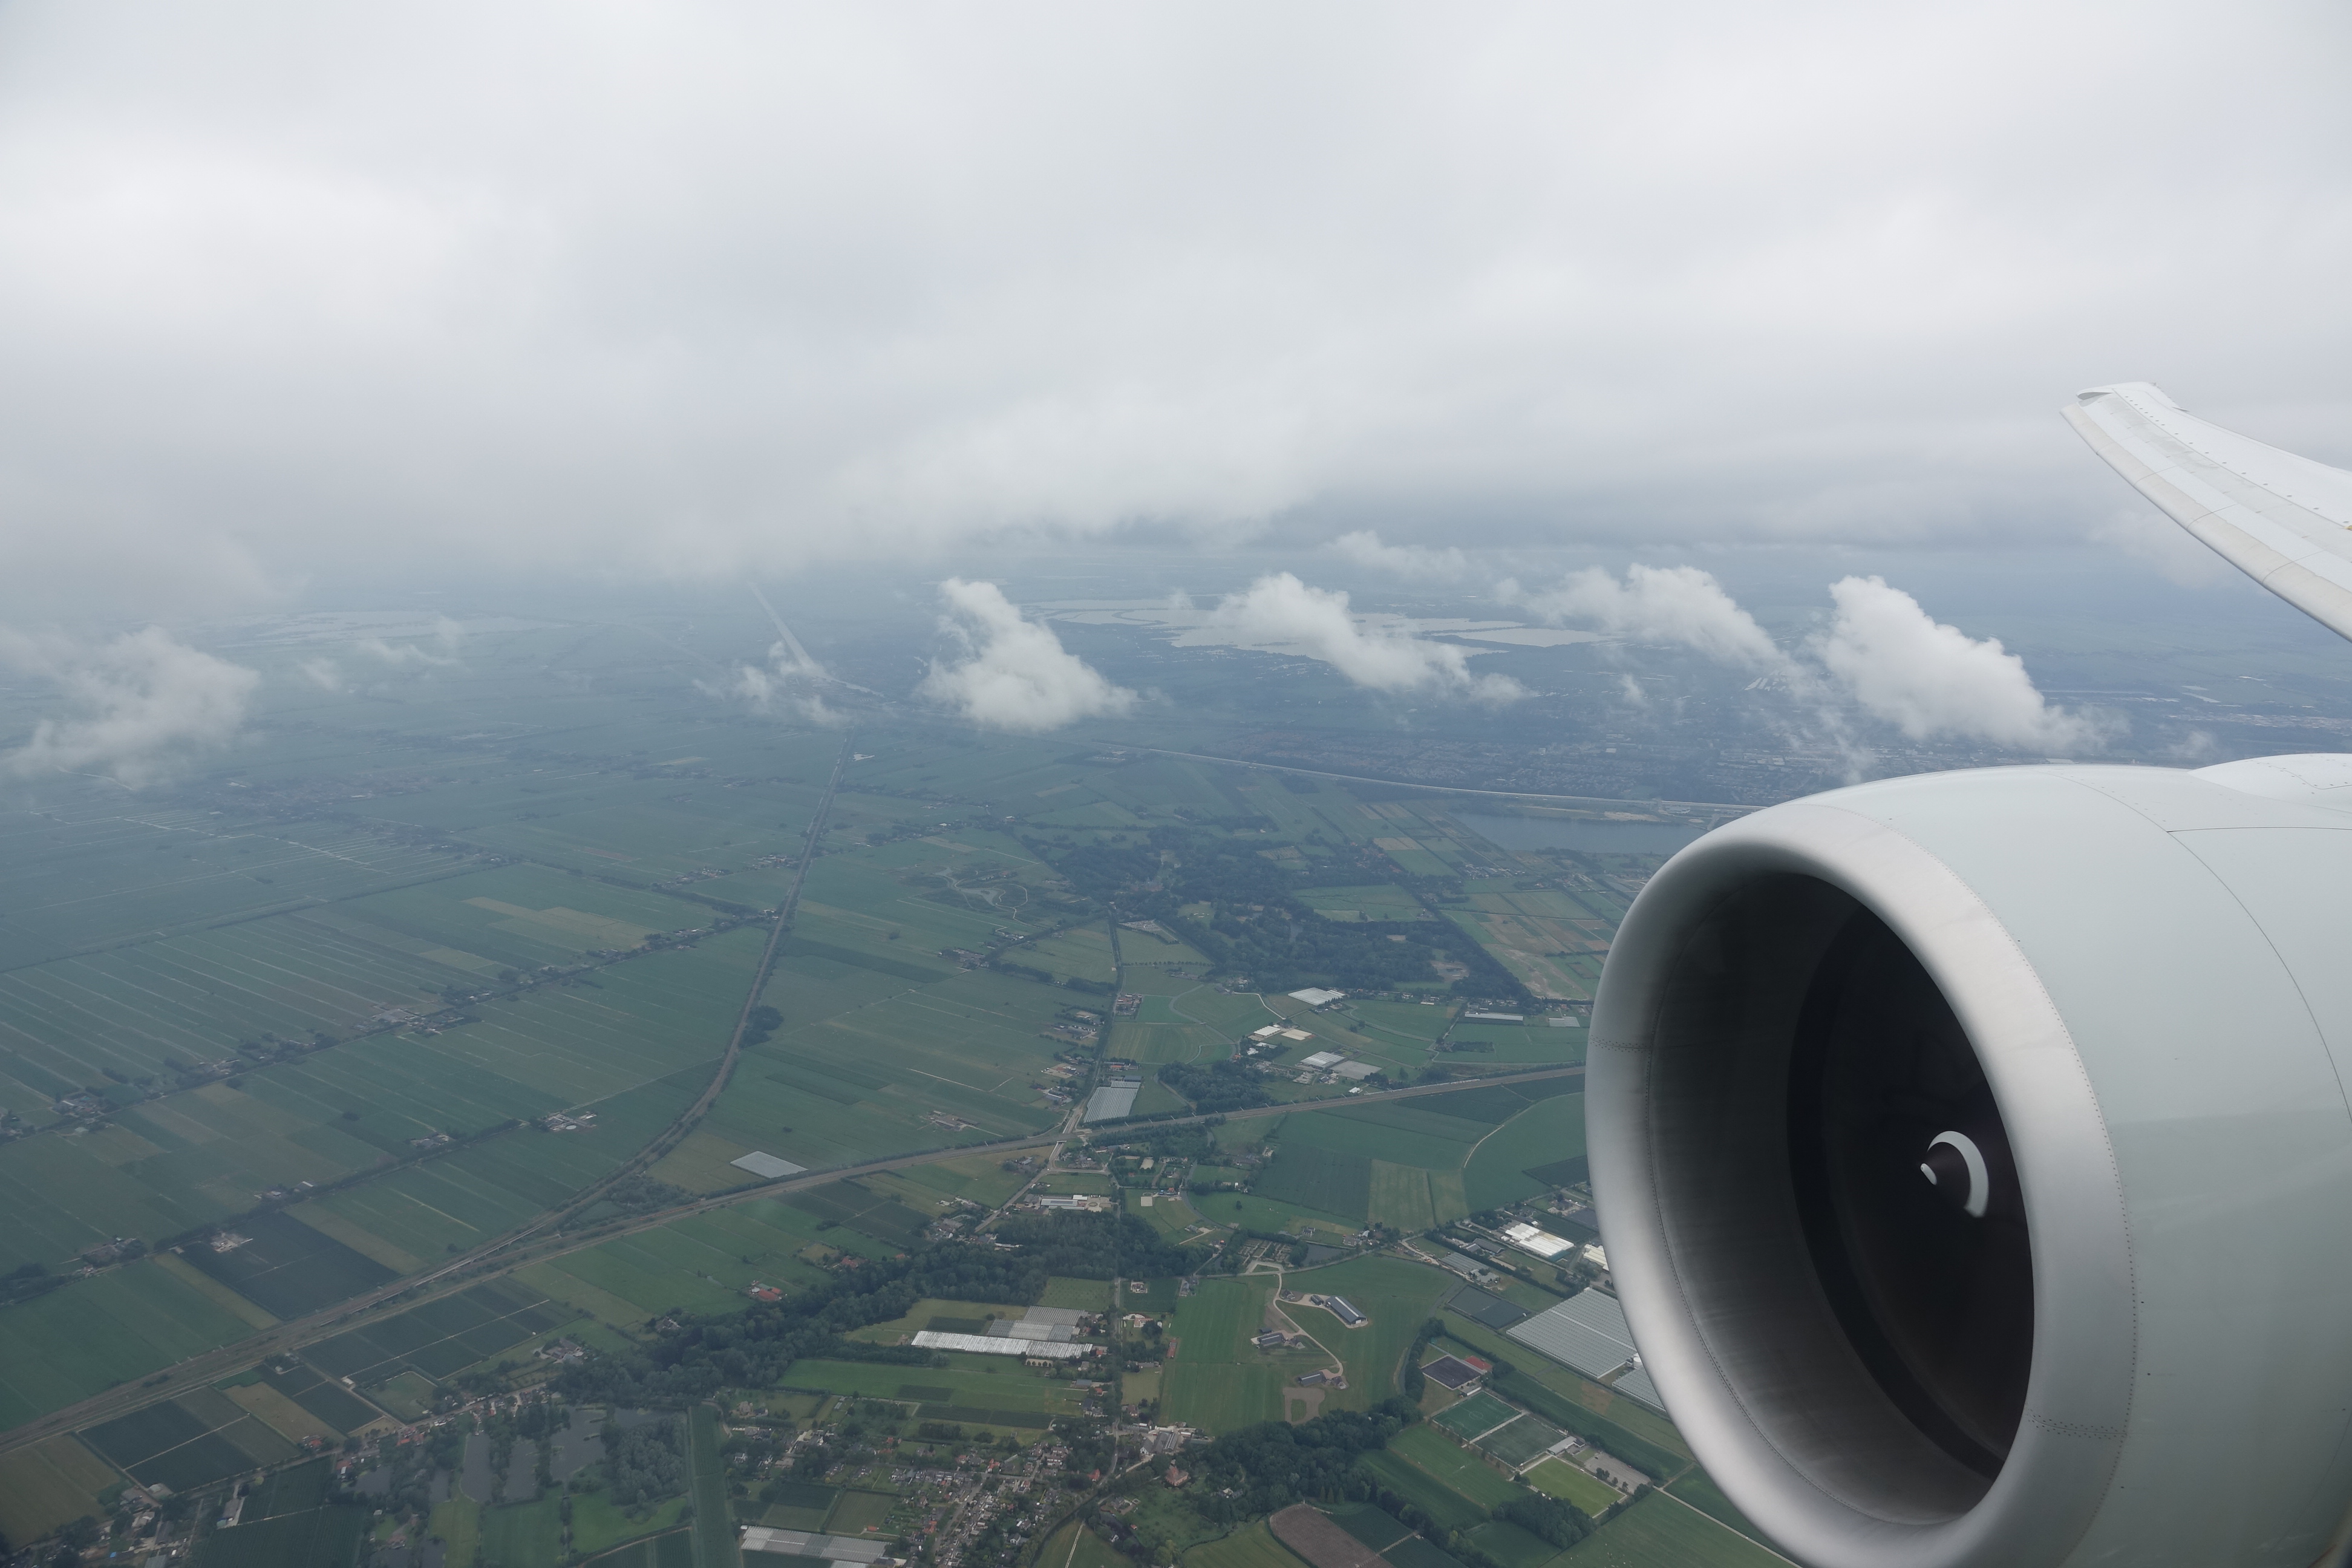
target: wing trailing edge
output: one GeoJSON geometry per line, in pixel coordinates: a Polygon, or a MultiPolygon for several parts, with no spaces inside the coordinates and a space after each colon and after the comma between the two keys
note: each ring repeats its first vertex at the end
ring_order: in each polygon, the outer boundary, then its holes
{"type": "Polygon", "coordinates": [[[2150,383],[2126,383],[2084,390],[2062,412],[2094,451],[2192,535],[2265,587],[2339,635],[2352,639],[2352,473],[2287,452],[2192,416],[2150,383]]]}

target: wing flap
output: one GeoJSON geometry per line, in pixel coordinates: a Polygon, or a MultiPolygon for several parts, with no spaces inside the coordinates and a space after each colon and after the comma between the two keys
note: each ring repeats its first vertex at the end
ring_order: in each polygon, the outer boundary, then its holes
{"type": "Polygon", "coordinates": [[[2063,413],[2088,446],[2184,529],[2265,587],[2340,635],[2352,639],[2352,475],[2191,416],[2149,383],[2130,383],[2085,390],[2063,413]]]}

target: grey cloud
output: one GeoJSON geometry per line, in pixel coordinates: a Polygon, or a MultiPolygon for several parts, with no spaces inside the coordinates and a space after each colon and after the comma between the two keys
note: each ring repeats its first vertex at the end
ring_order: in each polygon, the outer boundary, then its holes
{"type": "Polygon", "coordinates": [[[5,757],[5,768],[21,778],[61,772],[101,773],[134,790],[161,780],[194,754],[224,748],[236,740],[260,678],[257,672],[184,646],[156,626],[94,646],[11,632],[0,633],[0,662],[52,682],[68,713],[38,720],[28,742],[5,757]]]}
{"type": "Polygon", "coordinates": [[[421,565],[629,575],[771,569],[1151,527],[1227,540],[1305,508],[1446,520],[1382,525],[1385,548],[1464,545],[1479,529],[1523,539],[2082,539],[2119,499],[2051,412],[2079,384],[2151,374],[2199,411],[2341,460],[2352,301],[2340,285],[2352,237],[2352,103],[2339,91],[2347,14],[2331,6],[2044,5],[1451,9],[748,6],[310,6],[276,0],[93,7],[36,0],[0,14],[0,497],[14,593],[102,603],[270,598],[325,572],[421,565]]]}

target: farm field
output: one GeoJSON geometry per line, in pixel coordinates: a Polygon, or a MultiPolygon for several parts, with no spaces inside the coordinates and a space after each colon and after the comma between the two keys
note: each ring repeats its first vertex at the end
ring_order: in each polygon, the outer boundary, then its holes
{"type": "Polygon", "coordinates": [[[1568,1502],[1593,1517],[1621,1499],[1613,1489],[1575,1466],[1555,1457],[1529,1469],[1522,1479],[1537,1489],[1568,1502]]]}
{"type": "Polygon", "coordinates": [[[1425,1423],[1408,1429],[1391,1441],[1390,1449],[1475,1507],[1481,1519],[1493,1508],[1508,1502],[1522,1494],[1512,1481],[1425,1423]]]}
{"type": "Polygon", "coordinates": [[[1497,1391],[1558,1426],[1583,1435],[1663,1479],[1677,1474],[1691,1463],[1688,1448],[1670,1422],[1627,1398],[1449,1310],[1443,1317],[1447,1340],[1489,1360],[1511,1362],[1516,1371],[1492,1380],[1497,1391]]]}
{"type": "MultiPolygon", "coordinates": [[[[558,1110],[592,1110],[607,1124],[572,1139],[581,1148],[522,1147],[541,1137],[535,1129],[413,1163],[387,1179],[470,1163],[495,1167],[494,1189],[535,1194],[510,1213],[548,1205],[635,1149],[614,1147],[627,1134],[632,1102],[670,1075],[708,1071],[724,1046],[761,938],[751,929],[722,933],[688,951],[655,952],[572,983],[477,1008],[480,1021],[432,1037],[378,1035],[120,1110],[102,1132],[36,1135],[0,1147],[0,1195],[10,1216],[0,1227],[0,1267],[54,1261],[118,1235],[153,1240],[247,1211],[267,1189],[331,1184],[414,1155],[410,1141],[443,1132],[462,1139],[558,1110]]],[[[394,1251],[419,1258],[438,1254],[458,1232],[436,1226],[406,1241],[385,1235],[394,1251]]],[[[375,1184],[370,1182],[322,1200],[336,1207],[375,1184]]]]}
{"type": "Polygon", "coordinates": [[[1740,1511],[1703,1470],[1695,1468],[1665,1488],[1672,1495],[1750,1539],[1769,1544],[1760,1530],[1740,1511]]]}
{"type": "Polygon", "coordinates": [[[1444,1530],[1469,1529],[1489,1518],[1487,1507],[1475,1503],[1402,1456],[1393,1438],[1387,1448],[1366,1456],[1364,1463],[1380,1483],[1426,1512],[1444,1530]]]}
{"type": "Polygon", "coordinates": [[[1574,1087],[1574,1080],[1471,1089],[1423,1100],[1301,1112],[1285,1118],[1276,1140],[1279,1152],[1254,1184],[1256,1194],[1357,1221],[1378,1220],[1403,1230],[1418,1229],[1542,1190],[1540,1184],[1510,1163],[1582,1153],[1580,1097],[1554,1091],[1574,1087]]]}
{"type": "Polygon", "coordinates": [[[256,1468],[291,1459],[300,1450],[218,1390],[200,1387],[89,1429],[79,1435],[95,1452],[143,1485],[162,1484],[183,1491],[256,1468]]]}
{"type": "MultiPolygon", "coordinates": [[[[1045,1069],[1066,1045],[1041,1033],[1073,999],[1067,991],[999,973],[948,971],[882,976],[910,983],[855,1003],[813,1017],[799,1012],[792,989],[771,985],[770,999],[787,1017],[773,1039],[747,1049],[704,1127],[712,1133],[817,1170],[881,1156],[1042,1131],[1061,1110],[1044,1097],[1045,1069]]],[[[862,956],[838,961],[845,970],[888,961],[862,956]]]]}
{"type": "Polygon", "coordinates": [[[411,1371],[439,1383],[478,1363],[512,1352],[536,1337],[552,1332],[575,1314],[558,1307],[539,1292],[509,1279],[486,1281],[457,1294],[365,1325],[309,1347],[305,1358],[333,1379],[345,1379],[362,1391],[378,1387],[411,1371]]]}
{"type": "Polygon", "coordinates": [[[1404,1354],[1454,1281],[1438,1268],[1391,1257],[1368,1256],[1285,1276],[1290,1289],[1340,1294],[1372,1320],[1369,1326],[1352,1330],[1340,1329],[1328,1316],[1309,1310],[1298,1320],[1345,1363],[1349,1387],[1327,1394],[1324,1408],[1367,1408],[1395,1393],[1404,1354]]]}
{"type": "MultiPolygon", "coordinates": [[[[1192,1547],[1179,1559],[1183,1568],[1305,1568],[1304,1561],[1281,1542],[1262,1520],[1242,1527],[1225,1537],[1192,1547]]],[[[1066,1568],[1049,1551],[1039,1557],[1039,1568],[1066,1568]]],[[[1097,1568],[1116,1568],[1118,1561],[1097,1564],[1097,1568]]],[[[1074,1563],[1068,1568],[1081,1568],[1074,1563]]]]}
{"type": "Polygon", "coordinates": [[[0,1310],[0,1426],[16,1425],[251,1332],[247,1321],[148,1258],[55,1289],[30,1301],[0,1310]]]}
{"type": "Polygon", "coordinates": [[[695,1568],[740,1568],[735,1527],[730,1512],[717,1412],[710,1405],[697,1404],[690,1412],[688,1424],[688,1446],[689,1497],[693,1510],[692,1544],[695,1568]]]}
{"type": "Polygon", "coordinates": [[[98,1494],[122,1479],[120,1473],[70,1436],[61,1436],[0,1453],[0,1533],[12,1542],[31,1542],[79,1517],[101,1513],[98,1494]]]}
{"type": "Polygon", "coordinates": [[[1173,1346],[1162,1373],[1162,1419],[1191,1424],[1213,1434],[1283,1416],[1284,1370],[1258,1352],[1249,1340],[1263,1330],[1273,1285],[1270,1277],[1206,1278],[1194,1295],[1176,1301],[1166,1330],[1173,1346]]]}
{"type": "MultiPolygon", "coordinates": [[[[1074,1521],[1051,1536],[1038,1552],[1035,1568],[1124,1568],[1129,1560],[1080,1522],[1074,1521]]],[[[1280,1563],[1240,1561],[1202,1563],[1189,1554],[1183,1561],[1199,1568],[1297,1568],[1297,1560],[1292,1559],[1280,1563]]]]}
{"type": "Polygon", "coordinates": [[[1786,1560],[1670,1496],[1654,1494],[1632,1507],[1560,1558],[1561,1568],[1785,1568],[1786,1560]]]}

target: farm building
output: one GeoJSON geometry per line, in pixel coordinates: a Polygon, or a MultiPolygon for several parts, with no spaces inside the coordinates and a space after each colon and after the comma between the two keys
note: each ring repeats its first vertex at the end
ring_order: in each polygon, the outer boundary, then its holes
{"type": "Polygon", "coordinates": [[[1342,999],[1346,994],[1339,991],[1309,987],[1289,993],[1291,998],[1303,1002],[1311,1007],[1320,1008],[1342,999]]]}
{"type": "Polygon", "coordinates": [[[1347,1327],[1354,1328],[1369,1322],[1369,1318],[1343,1298],[1337,1296],[1327,1296],[1324,1300],[1325,1304],[1347,1327]]]}
{"type": "Polygon", "coordinates": [[[1613,1390],[1663,1414],[1663,1399],[1640,1363],[1622,1309],[1616,1300],[1596,1289],[1589,1289],[1505,1331],[1509,1337],[1597,1381],[1609,1382],[1613,1390]]]}
{"type": "Polygon", "coordinates": [[[1346,1059],[1339,1052],[1324,1051],[1313,1054],[1302,1059],[1299,1065],[1305,1068],[1319,1070],[1334,1067],[1346,1059]]]}

